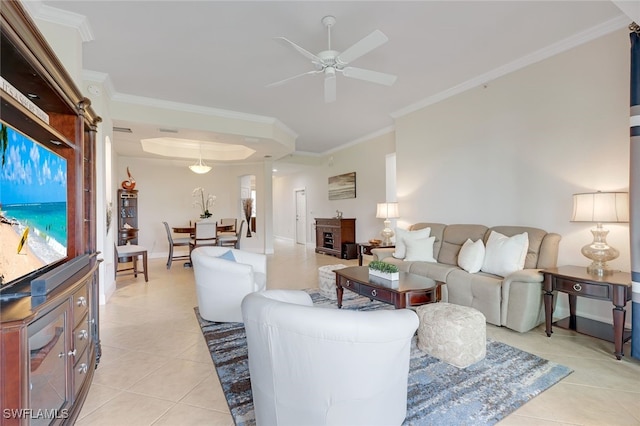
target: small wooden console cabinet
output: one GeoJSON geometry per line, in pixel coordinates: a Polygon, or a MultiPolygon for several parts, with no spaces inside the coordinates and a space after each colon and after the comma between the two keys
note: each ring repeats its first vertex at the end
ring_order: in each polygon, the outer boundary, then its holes
{"type": "Polygon", "coordinates": [[[631,277],[629,273],[619,272],[603,276],[598,276],[587,273],[586,267],[570,266],[557,267],[542,271],[544,275],[544,298],[546,325],[546,334],[550,337],[552,333],[552,324],[562,328],[568,329],[614,343],[614,354],[619,361],[623,355],[623,344],[631,338],[631,330],[624,328],[626,314],[625,305],[631,298],[631,277]],[[577,316],[576,311],[577,296],[600,300],[613,302],[613,325],[577,316]],[[554,291],[568,294],[570,315],[553,323],[552,320],[554,291]]]}
{"type": "Polygon", "coordinates": [[[347,258],[347,253],[344,244],[355,244],[355,218],[348,219],[338,218],[315,218],[316,236],[316,253],[322,253],[335,256],[341,258],[347,258]]]}

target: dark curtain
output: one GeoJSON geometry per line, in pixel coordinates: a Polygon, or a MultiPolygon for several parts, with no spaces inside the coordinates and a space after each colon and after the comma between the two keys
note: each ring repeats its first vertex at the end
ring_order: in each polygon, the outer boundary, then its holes
{"type": "Polygon", "coordinates": [[[631,56],[630,79],[630,192],[630,228],[632,284],[632,329],[631,356],[640,359],[640,28],[635,23],[630,26],[631,56]]]}

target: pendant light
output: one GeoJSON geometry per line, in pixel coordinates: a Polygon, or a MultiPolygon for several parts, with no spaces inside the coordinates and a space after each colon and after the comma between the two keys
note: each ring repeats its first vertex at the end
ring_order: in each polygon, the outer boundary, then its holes
{"type": "Polygon", "coordinates": [[[200,153],[199,160],[196,164],[192,165],[189,166],[190,170],[195,173],[200,174],[204,174],[210,171],[213,168],[210,166],[208,166],[202,162],[202,158],[201,147],[200,145],[200,153]]]}

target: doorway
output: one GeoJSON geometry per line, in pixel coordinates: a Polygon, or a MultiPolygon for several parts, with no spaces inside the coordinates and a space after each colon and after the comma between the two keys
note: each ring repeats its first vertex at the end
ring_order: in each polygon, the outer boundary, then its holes
{"type": "Polygon", "coordinates": [[[295,240],[297,244],[306,245],[306,196],[305,189],[296,189],[295,192],[296,225],[295,232],[295,240]]]}

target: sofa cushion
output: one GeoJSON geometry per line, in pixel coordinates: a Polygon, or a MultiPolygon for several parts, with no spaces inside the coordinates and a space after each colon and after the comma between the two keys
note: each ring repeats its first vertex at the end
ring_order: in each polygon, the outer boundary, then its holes
{"type": "Polygon", "coordinates": [[[462,246],[466,241],[468,239],[475,241],[479,239],[484,239],[486,233],[488,229],[485,225],[463,224],[455,224],[453,225],[448,225],[444,230],[443,235],[443,239],[437,259],[439,263],[446,263],[452,265],[458,265],[458,254],[462,246]]]}
{"type": "Polygon", "coordinates": [[[433,256],[433,248],[435,237],[428,237],[430,238],[409,239],[405,240],[406,252],[405,261],[417,261],[436,262],[433,256]]]}
{"type": "Polygon", "coordinates": [[[469,274],[461,269],[457,269],[450,272],[447,278],[447,301],[454,304],[472,307],[478,310],[484,314],[487,322],[499,326],[503,325],[501,322],[502,278],[497,276],[485,274],[481,272],[476,274],[469,274]]]}
{"type": "Polygon", "coordinates": [[[450,272],[456,270],[460,270],[460,268],[453,265],[429,262],[423,262],[417,261],[415,262],[404,262],[409,264],[408,272],[427,277],[437,281],[445,283],[447,280],[450,272]]]}
{"type": "Polygon", "coordinates": [[[511,273],[523,269],[528,249],[528,236],[527,232],[509,237],[492,230],[486,244],[485,256],[481,271],[488,273],[498,275],[503,277],[507,276],[511,273]]]}
{"type": "Polygon", "coordinates": [[[431,228],[426,228],[414,231],[397,228],[396,231],[396,236],[395,251],[393,257],[400,259],[404,259],[406,255],[406,241],[413,239],[428,238],[430,235],[431,228]]]}
{"type": "Polygon", "coordinates": [[[474,242],[470,239],[468,239],[462,246],[458,255],[458,266],[470,273],[476,273],[480,271],[483,264],[485,253],[485,246],[481,238],[474,242]]]}

